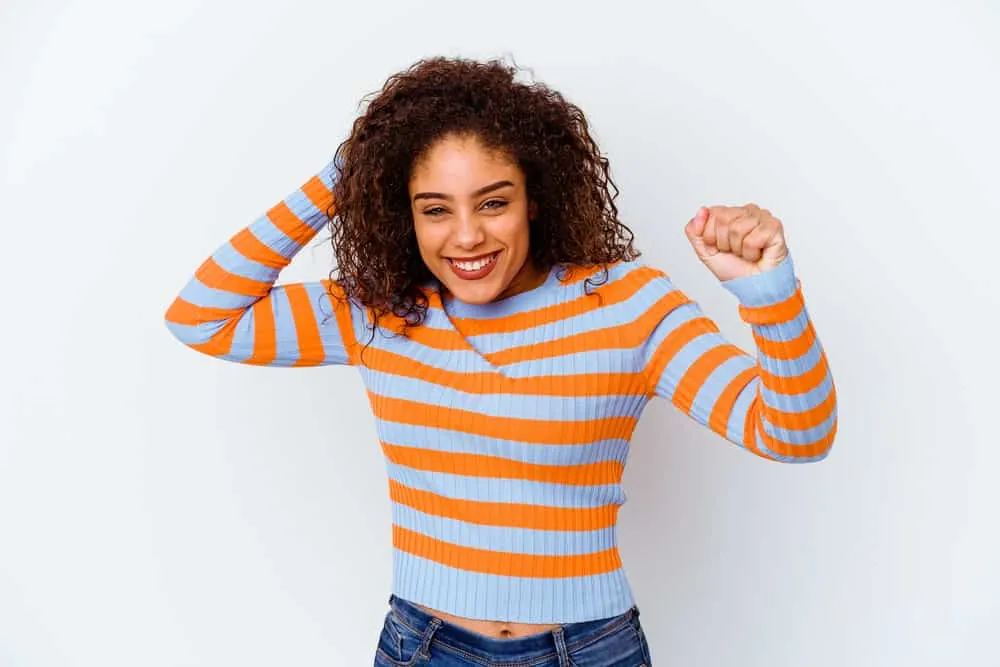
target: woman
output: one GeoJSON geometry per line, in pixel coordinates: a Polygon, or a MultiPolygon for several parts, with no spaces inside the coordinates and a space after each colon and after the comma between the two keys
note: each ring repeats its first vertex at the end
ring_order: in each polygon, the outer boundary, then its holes
{"type": "Polygon", "coordinates": [[[432,58],[390,78],[359,117],[332,162],[215,252],[198,270],[165,315],[169,328],[182,342],[203,353],[235,362],[279,366],[356,365],[367,387],[389,473],[394,551],[393,592],[376,653],[376,665],[424,664],[649,665],[649,651],[616,547],[615,519],[624,497],[620,485],[631,433],[648,400],[664,397],[700,423],[756,455],[783,462],[814,462],[826,456],[836,432],[836,395],[824,354],[806,312],[780,221],[756,205],[702,207],[684,229],[698,257],[739,301],[739,314],[753,327],[756,356],[747,355],[724,339],[713,322],[660,271],[637,262],[631,231],[618,220],[614,184],[581,110],[544,85],[516,82],[514,69],[499,63],[432,58]],[[336,280],[274,286],[281,269],[324,225],[330,225],[337,264],[336,280]]]}

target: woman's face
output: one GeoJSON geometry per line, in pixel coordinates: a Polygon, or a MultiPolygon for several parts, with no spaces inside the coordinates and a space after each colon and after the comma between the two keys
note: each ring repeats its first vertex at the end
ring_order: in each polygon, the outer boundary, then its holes
{"type": "Polygon", "coordinates": [[[521,169],[501,152],[484,147],[476,137],[451,135],[437,141],[413,167],[409,184],[411,208],[420,255],[431,272],[456,299],[472,304],[482,304],[517,293],[532,286],[540,274],[529,260],[529,221],[535,207],[528,201],[524,175],[521,169]]]}

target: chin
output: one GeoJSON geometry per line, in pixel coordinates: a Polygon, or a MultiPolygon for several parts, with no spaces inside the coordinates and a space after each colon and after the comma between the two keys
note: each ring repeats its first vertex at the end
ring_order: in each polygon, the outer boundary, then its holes
{"type": "Polygon", "coordinates": [[[480,284],[469,284],[459,279],[453,279],[445,284],[453,297],[465,303],[472,305],[484,305],[494,300],[503,292],[504,286],[500,281],[489,281],[489,284],[484,283],[480,284]]]}

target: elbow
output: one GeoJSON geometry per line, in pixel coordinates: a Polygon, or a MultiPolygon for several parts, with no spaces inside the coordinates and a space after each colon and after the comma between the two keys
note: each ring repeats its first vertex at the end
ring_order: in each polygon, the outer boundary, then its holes
{"type": "Polygon", "coordinates": [[[760,424],[757,431],[758,439],[756,443],[755,453],[774,462],[792,464],[819,463],[829,457],[835,441],[838,428],[838,421],[835,409],[823,425],[803,430],[775,429],[760,424]]]}
{"type": "Polygon", "coordinates": [[[824,461],[829,457],[836,439],[837,427],[837,421],[835,416],[830,424],[829,431],[824,437],[815,442],[802,446],[802,451],[791,455],[782,456],[780,460],[785,463],[801,464],[812,463],[818,463],[824,461]]]}
{"type": "Polygon", "coordinates": [[[228,345],[231,341],[235,321],[225,320],[207,322],[200,318],[186,317],[182,308],[178,308],[179,299],[164,313],[163,320],[164,325],[172,337],[187,347],[211,356],[219,356],[228,351],[228,345]]]}

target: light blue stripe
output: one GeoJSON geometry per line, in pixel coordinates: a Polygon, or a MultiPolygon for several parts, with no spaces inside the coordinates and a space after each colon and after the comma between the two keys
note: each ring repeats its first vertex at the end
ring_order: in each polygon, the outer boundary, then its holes
{"type": "Polygon", "coordinates": [[[568,577],[552,579],[502,576],[459,570],[394,549],[393,554],[394,569],[393,590],[398,597],[463,617],[536,623],[560,624],[614,617],[623,613],[636,603],[622,568],[605,574],[583,577],[568,577]]]}
{"type": "MultiPolygon", "coordinates": [[[[484,305],[469,305],[457,300],[451,301],[448,305],[449,312],[457,318],[472,317],[479,319],[495,319],[542,308],[557,302],[567,302],[585,294],[585,282],[580,281],[571,285],[562,285],[558,279],[558,268],[554,267],[549,273],[543,285],[535,289],[484,305]]],[[[638,263],[623,263],[610,268],[605,285],[615,281],[641,267],[638,263]]]]}
{"type": "MultiPolygon", "coordinates": [[[[760,384],[759,378],[755,378],[737,397],[727,425],[727,439],[742,446],[747,415],[760,384]]],[[[808,431],[779,429],[773,426],[764,419],[765,432],[786,442],[807,444],[819,440],[828,434],[836,415],[836,408],[832,415],[821,425],[808,431]]],[[[790,400],[776,401],[762,394],[768,406],[785,412],[807,412],[827,398],[832,383],[825,383],[826,391],[822,394],[816,391],[801,395],[808,400],[790,400]]],[[[763,446],[763,442],[759,436],[755,436],[758,446],[763,446]]],[[[770,393],[765,390],[764,394],[770,393]]]]}
{"type": "Polygon", "coordinates": [[[317,174],[321,181],[324,183],[328,190],[332,190],[338,174],[338,167],[336,158],[331,158],[329,161],[317,174]]]}
{"type": "Polygon", "coordinates": [[[271,222],[271,220],[264,214],[251,224],[248,229],[257,239],[282,256],[289,260],[304,247],[289,237],[271,222]]]}
{"type": "MultiPolygon", "coordinates": [[[[371,344],[376,348],[404,356],[434,368],[458,372],[492,372],[496,369],[480,355],[471,349],[463,349],[443,351],[423,345],[403,336],[377,331],[371,344]]],[[[362,330],[355,330],[360,344],[366,343],[371,335],[366,327],[362,330]]],[[[365,367],[362,371],[367,384],[370,370],[365,367]]],[[[366,315],[363,322],[367,322],[366,315]]]]}
{"type": "Polygon", "coordinates": [[[664,339],[680,327],[693,320],[704,317],[704,313],[696,302],[689,302],[678,307],[665,316],[654,329],[644,344],[644,352],[645,364],[648,366],[664,339]]]}
{"type": "MultiPolygon", "coordinates": [[[[267,301],[274,316],[275,348],[275,358],[269,365],[279,367],[287,367],[295,364],[300,358],[298,335],[286,288],[282,286],[272,290],[267,301]]],[[[226,360],[244,362],[248,360],[253,354],[255,342],[255,313],[253,309],[247,309],[241,316],[236,326],[230,353],[221,357],[226,360]]],[[[347,357],[336,320],[332,317],[324,322],[319,322],[318,327],[326,357],[322,364],[326,365],[347,363],[347,357]]],[[[315,317],[323,317],[318,300],[323,297],[324,289],[320,283],[308,283],[304,285],[312,303],[315,317]]],[[[218,326],[213,330],[207,330],[205,340],[218,330],[218,326]]]]}
{"type": "Polygon", "coordinates": [[[267,283],[273,283],[280,273],[280,269],[272,268],[245,257],[234,248],[231,243],[227,243],[218,249],[213,256],[214,261],[222,268],[232,274],[242,277],[267,283]]]}
{"type": "Polygon", "coordinates": [[[742,447],[746,446],[744,442],[745,428],[747,415],[757,393],[757,389],[760,383],[759,378],[754,378],[738,395],[733,407],[727,426],[727,438],[732,442],[742,447]]]}
{"type": "Polygon", "coordinates": [[[790,253],[778,266],[764,272],[741,278],[720,282],[721,286],[734,294],[741,303],[748,306],[758,306],[771,305],[785,300],[794,294],[798,286],[795,275],[793,260],[790,253]]]}
{"type": "Polygon", "coordinates": [[[626,461],[629,444],[625,439],[610,439],[582,445],[540,445],[493,438],[429,427],[409,425],[375,419],[378,438],[390,444],[420,447],[442,452],[485,454],[522,462],[552,465],[567,465],[593,463],[603,461],[626,461]]]}
{"type": "Polygon", "coordinates": [[[647,400],[644,395],[632,396],[609,395],[595,396],[560,396],[505,393],[469,393],[431,382],[369,370],[370,386],[378,388],[376,393],[393,398],[422,402],[431,405],[472,412],[489,416],[574,422],[620,416],[638,417],[647,400]]]}
{"type": "Polygon", "coordinates": [[[425,318],[422,325],[432,329],[449,331],[454,329],[448,316],[444,311],[437,307],[432,307],[428,306],[425,318]]]}
{"type": "MultiPolygon", "coordinates": [[[[245,322],[248,318],[252,319],[252,311],[248,311],[236,326],[234,337],[228,352],[212,356],[227,361],[242,362],[249,358],[252,352],[253,336],[252,320],[249,325],[245,322]]],[[[189,345],[196,345],[206,343],[224,326],[225,322],[209,323],[196,326],[190,325],[183,325],[167,322],[168,329],[183,343],[189,345]]]]}
{"type": "Polygon", "coordinates": [[[290,366],[299,360],[300,354],[297,331],[288,299],[287,292],[283,287],[271,291],[270,305],[274,318],[276,358],[270,365],[277,366],[290,366]]]}
{"type": "Polygon", "coordinates": [[[625,496],[620,485],[616,484],[581,486],[509,479],[474,477],[418,470],[386,461],[389,478],[409,487],[451,498],[486,502],[517,503],[568,508],[592,508],[610,504],[624,504],[625,496]]]}
{"type": "Polygon", "coordinates": [[[239,362],[243,362],[252,357],[255,338],[254,313],[252,309],[245,312],[239,321],[236,327],[230,352],[224,359],[239,362]]]}
{"type": "Polygon", "coordinates": [[[694,417],[703,424],[707,424],[712,410],[722,393],[732,380],[742,372],[750,368],[755,368],[755,363],[752,358],[744,356],[730,358],[718,366],[708,377],[705,382],[696,394],[691,407],[691,412],[694,417]]]}
{"type": "Polygon", "coordinates": [[[611,349],[613,350],[595,350],[543,358],[530,361],[516,362],[503,366],[503,374],[509,377],[527,378],[525,377],[568,376],[597,373],[630,373],[638,371],[631,350],[611,349]]]}
{"type": "Polygon", "coordinates": [[[770,373],[780,377],[793,378],[803,374],[814,368],[822,359],[822,347],[817,339],[806,353],[799,357],[787,360],[777,359],[761,352],[757,353],[761,366],[770,373]]]}
{"type": "Polygon", "coordinates": [[[249,307],[262,297],[244,295],[233,292],[225,291],[205,286],[201,281],[196,278],[188,282],[180,294],[181,298],[193,304],[204,307],[232,309],[249,307]]]}
{"type": "Polygon", "coordinates": [[[793,445],[807,445],[818,441],[827,436],[835,425],[837,414],[835,410],[828,418],[815,427],[806,429],[789,429],[777,427],[768,422],[766,417],[762,420],[765,432],[769,435],[783,442],[793,445]]]}
{"type": "Polygon", "coordinates": [[[592,331],[624,325],[633,322],[654,306],[658,301],[672,291],[662,280],[653,280],[641,288],[626,300],[620,303],[605,306],[595,311],[589,312],[514,332],[486,334],[469,337],[476,348],[485,354],[520,346],[535,345],[592,331]]]}
{"type": "Polygon", "coordinates": [[[284,203],[297,217],[314,230],[322,229],[329,221],[325,213],[315,206],[311,199],[300,188],[289,195],[285,198],[284,203]]]}
{"type": "Polygon", "coordinates": [[[804,393],[796,394],[786,394],[776,392],[762,385],[761,390],[762,399],[769,405],[776,407],[784,411],[805,411],[816,407],[827,399],[833,387],[832,376],[828,373],[817,387],[804,393]]]}
{"type": "Polygon", "coordinates": [[[720,345],[724,340],[719,334],[711,333],[701,335],[692,339],[679,350],[667,364],[656,384],[656,394],[668,400],[673,400],[673,395],[681,379],[691,366],[708,351],[720,345]]]}
{"type": "Polygon", "coordinates": [[[807,328],[810,321],[804,311],[800,315],[793,319],[779,324],[763,325],[750,325],[753,330],[763,338],[777,342],[781,342],[794,340],[803,335],[807,328]]]}
{"type": "Polygon", "coordinates": [[[329,293],[322,282],[308,282],[303,284],[308,296],[309,302],[312,308],[313,316],[316,321],[325,355],[324,365],[349,363],[343,339],[340,333],[339,324],[333,312],[333,304],[329,293]]]}
{"type": "Polygon", "coordinates": [[[166,325],[169,331],[181,342],[187,345],[198,345],[206,342],[224,326],[224,322],[205,323],[198,325],[191,325],[179,324],[167,321],[166,325]]]}
{"type": "Polygon", "coordinates": [[[828,456],[829,450],[814,456],[806,457],[790,455],[778,454],[768,449],[764,443],[761,435],[757,432],[757,445],[760,450],[769,457],[784,463],[809,463],[822,461],[828,456]]]}
{"type": "Polygon", "coordinates": [[[516,546],[517,552],[536,555],[570,555],[591,553],[615,547],[615,527],[589,531],[557,531],[481,525],[427,514],[398,503],[392,503],[392,515],[393,523],[407,529],[451,543],[472,548],[504,552],[516,546]]]}

